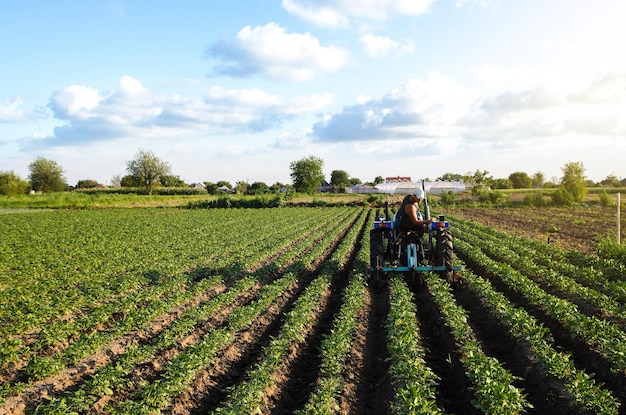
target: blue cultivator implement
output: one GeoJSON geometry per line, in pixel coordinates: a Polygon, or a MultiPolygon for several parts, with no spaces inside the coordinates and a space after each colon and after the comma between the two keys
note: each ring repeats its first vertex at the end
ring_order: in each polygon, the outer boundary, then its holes
{"type": "MultiPolygon", "coordinates": [[[[384,215],[379,213],[374,223],[374,228],[370,230],[370,276],[376,288],[381,288],[385,283],[390,272],[399,272],[414,278],[426,272],[436,272],[451,283],[460,281],[460,271],[463,267],[453,265],[453,246],[449,222],[445,220],[444,216],[440,215],[436,221],[424,226],[424,233],[419,233],[414,231],[404,232],[394,228],[393,221],[389,218],[388,205],[386,202],[384,215]]],[[[425,199],[425,217],[429,218],[428,206],[425,199]]]]}

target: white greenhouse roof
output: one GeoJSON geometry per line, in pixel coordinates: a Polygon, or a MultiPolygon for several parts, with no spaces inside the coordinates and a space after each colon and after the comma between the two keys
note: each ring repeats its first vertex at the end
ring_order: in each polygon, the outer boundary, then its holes
{"type": "MultiPolygon", "coordinates": [[[[422,182],[403,182],[400,181],[396,182],[391,182],[381,183],[375,186],[379,193],[396,194],[409,194],[413,193],[418,189],[422,189],[422,182]]],[[[463,191],[466,187],[464,183],[460,182],[436,181],[434,182],[424,182],[424,187],[427,194],[439,194],[450,191],[459,192],[463,191]]]]}

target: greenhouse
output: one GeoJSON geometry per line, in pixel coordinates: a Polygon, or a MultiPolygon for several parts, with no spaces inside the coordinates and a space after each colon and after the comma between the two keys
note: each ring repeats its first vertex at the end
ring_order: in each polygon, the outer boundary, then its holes
{"type": "MultiPolygon", "coordinates": [[[[407,194],[414,193],[416,189],[422,189],[422,182],[416,182],[398,181],[396,182],[387,182],[376,185],[375,188],[379,193],[394,194],[407,194]]],[[[440,194],[451,191],[456,192],[461,192],[466,189],[466,185],[461,182],[439,181],[432,181],[428,182],[424,182],[424,187],[427,194],[440,194]]]]}

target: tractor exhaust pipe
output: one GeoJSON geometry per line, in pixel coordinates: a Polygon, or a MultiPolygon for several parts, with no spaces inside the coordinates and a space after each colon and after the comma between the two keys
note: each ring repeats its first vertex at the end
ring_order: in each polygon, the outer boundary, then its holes
{"type": "Polygon", "coordinates": [[[425,189],[425,183],[423,179],[422,181],[422,189],[424,193],[424,219],[426,220],[430,220],[430,211],[427,199],[427,197],[425,189]]]}

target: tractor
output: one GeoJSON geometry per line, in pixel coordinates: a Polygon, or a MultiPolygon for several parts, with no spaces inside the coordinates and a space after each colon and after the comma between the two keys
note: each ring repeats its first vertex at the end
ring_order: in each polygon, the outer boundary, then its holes
{"type": "MultiPolygon", "coordinates": [[[[398,272],[415,279],[426,272],[436,272],[451,283],[460,283],[460,271],[463,267],[453,265],[453,246],[449,223],[443,215],[438,215],[437,220],[425,226],[423,234],[414,231],[404,232],[397,229],[389,214],[389,204],[385,202],[383,214],[378,210],[374,223],[374,228],[370,230],[370,266],[369,271],[370,279],[376,289],[383,288],[390,273],[398,272]]],[[[424,198],[425,219],[430,219],[430,214],[426,198],[424,198]]]]}

